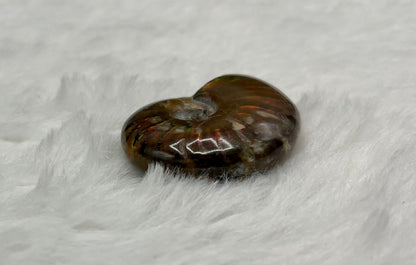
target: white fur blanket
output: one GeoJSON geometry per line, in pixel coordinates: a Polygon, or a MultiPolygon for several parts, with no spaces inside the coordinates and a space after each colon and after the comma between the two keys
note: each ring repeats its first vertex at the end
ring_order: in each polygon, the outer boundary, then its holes
{"type": "Polygon", "coordinates": [[[414,1],[381,0],[377,1],[154,1],[65,1],[0,1],[0,264],[328,264],[416,264],[416,5],[414,1]],[[298,105],[302,120],[301,133],[292,157],[283,165],[264,176],[224,184],[165,175],[160,168],[153,168],[143,178],[127,160],[120,146],[120,127],[133,111],[156,100],[191,95],[204,83],[218,75],[236,73],[255,76],[278,87],[298,105]]]}

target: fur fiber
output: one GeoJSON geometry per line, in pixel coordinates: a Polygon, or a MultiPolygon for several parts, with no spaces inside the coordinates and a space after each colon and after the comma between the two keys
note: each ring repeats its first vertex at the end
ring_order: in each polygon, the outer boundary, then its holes
{"type": "Polygon", "coordinates": [[[416,2],[405,0],[353,1],[154,1],[17,0],[0,2],[0,264],[349,264],[416,264],[416,2]],[[133,111],[156,100],[191,95],[210,79],[228,72],[251,75],[277,86],[296,103],[301,115],[302,123],[300,135],[292,156],[285,164],[266,175],[254,177],[240,182],[217,183],[186,178],[172,178],[156,166],[143,176],[128,162],[120,146],[120,127],[133,111]]]}

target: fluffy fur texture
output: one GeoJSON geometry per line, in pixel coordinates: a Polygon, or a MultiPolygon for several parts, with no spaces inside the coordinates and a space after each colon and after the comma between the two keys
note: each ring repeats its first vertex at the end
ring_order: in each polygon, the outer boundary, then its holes
{"type": "Polygon", "coordinates": [[[1,1],[0,8],[0,264],[15,264],[415,264],[416,260],[416,48],[416,9],[414,1],[383,0],[379,1],[153,1],[1,1]],[[301,133],[292,157],[283,165],[267,175],[255,177],[240,182],[220,183],[167,176],[158,166],[143,176],[129,163],[120,146],[120,128],[132,111],[156,100],[191,95],[208,80],[225,73],[248,74],[262,79],[280,88],[297,104],[302,118],[301,133]]]}

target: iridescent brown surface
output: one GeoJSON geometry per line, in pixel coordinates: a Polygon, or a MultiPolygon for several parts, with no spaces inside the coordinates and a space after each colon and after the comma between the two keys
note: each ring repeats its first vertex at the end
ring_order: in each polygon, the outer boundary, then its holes
{"type": "Polygon", "coordinates": [[[248,176],[255,172],[265,172],[286,157],[293,147],[299,130],[300,120],[298,112],[295,106],[283,93],[264,82],[250,77],[237,75],[226,75],[214,79],[206,84],[192,98],[181,98],[162,101],[146,106],[134,113],[125,123],[122,130],[122,145],[129,158],[142,169],[146,170],[149,163],[159,162],[169,169],[189,175],[199,176],[205,174],[213,178],[236,178],[248,176]]]}

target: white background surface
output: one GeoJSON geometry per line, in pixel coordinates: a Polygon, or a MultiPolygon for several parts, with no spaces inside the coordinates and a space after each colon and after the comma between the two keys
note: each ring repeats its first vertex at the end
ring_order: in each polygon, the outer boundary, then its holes
{"type": "Polygon", "coordinates": [[[78,1],[0,1],[0,264],[416,264],[416,2],[402,0],[354,1],[78,1]],[[248,74],[263,79],[284,91],[298,106],[302,119],[301,133],[292,158],[268,175],[241,182],[221,184],[165,176],[158,167],[141,178],[124,156],[119,142],[121,126],[131,113],[146,104],[171,97],[189,96],[210,79],[226,73],[248,74]]]}

